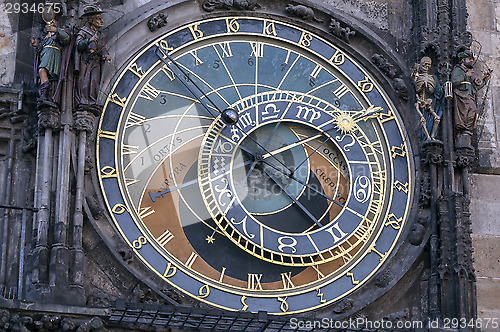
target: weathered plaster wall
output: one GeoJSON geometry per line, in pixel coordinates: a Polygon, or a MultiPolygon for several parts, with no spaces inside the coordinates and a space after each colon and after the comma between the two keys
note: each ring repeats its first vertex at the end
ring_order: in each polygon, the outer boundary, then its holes
{"type": "Polygon", "coordinates": [[[16,31],[17,27],[11,22],[18,22],[7,15],[5,8],[5,3],[1,1],[0,6],[0,85],[11,86],[14,80],[15,63],[16,59],[17,35],[16,31]]]}
{"type": "MultiPolygon", "coordinates": [[[[467,0],[468,17],[468,30],[472,32],[474,38],[482,44],[482,54],[479,58],[486,63],[488,67],[494,70],[490,85],[481,91],[479,101],[478,134],[479,144],[479,167],[476,174],[472,175],[471,199],[470,212],[471,212],[475,266],[477,278],[478,318],[496,318],[500,320],[500,254],[499,250],[500,246],[500,141],[500,0],[467,0]]],[[[487,332],[495,329],[482,329],[487,332]]]]}

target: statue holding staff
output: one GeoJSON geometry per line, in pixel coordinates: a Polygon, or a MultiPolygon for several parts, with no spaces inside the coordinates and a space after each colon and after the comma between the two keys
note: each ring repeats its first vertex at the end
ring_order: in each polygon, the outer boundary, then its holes
{"type": "Polygon", "coordinates": [[[81,17],[86,19],[85,23],[78,33],[76,39],[76,57],[75,61],[76,79],[75,100],[77,108],[91,110],[96,116],[100,114],[101,107],[98,103],[98,99],[103,63],[111,59],[104,45],[100,30],[103,26],[102,10],[95,5],[87,5],[84,9],[81,17]]]}
{"type": "Polygon", "coordinates": [[[62,86],[61,84],[66,75],[69,58],[71,51],[71,35],[66,31],[58,27],[58,21],[55,15],[54,10],[51,6],[45,6],[42,17],[46,24],[45,29],[46,34],[39,40],[32,36],[31,39],[31,45],[36,48],[35,67],[35,80],[37,84],[39,92],[39,105],[44,104],[49,104],[54,107],[57,107],[62,86]]]}

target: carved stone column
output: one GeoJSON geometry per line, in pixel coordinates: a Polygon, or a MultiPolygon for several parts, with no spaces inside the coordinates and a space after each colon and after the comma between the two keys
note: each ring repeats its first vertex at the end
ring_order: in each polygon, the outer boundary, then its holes
{"type": "Polygon", "coordinates": [[[437,211],[438,191],[438,183],[437,170],[438,166],[442,164],[443,160],[442,154],[443,148],[443,142],[436,140],[424,141],[423,147],[424,155],[425,153],[424,163],[428,165],[429,170],[430,208],[431,212],[430,223],[431,232],[430,239],[430,257],[431,273],[429,279],[429,313],[431,319],[442,318],[440,307],[440,292],[439,263],[439,242],[438,219],[437,211]]]}
{"type": "Polygon", "coordinates": [[[38,298],[39,290],[48,286],[48,269],[50,250],[49,230],[51,217],[51,189],[54,151],[53,130],[59,129],[60,121],[60,113],[58,108],[45,104],[40,104],[37,109],[39,130],[37,156],[37,174],[35,190],[35,205],[40,210],[34,215],[33,228],[33,240],[34,244],[30,253],[30,261],[32,265],[31,277],[32,289],[28,294],[28,298],[38,298]]]}
{"type": "Polygon", "coordinates": [[[79,108],[74,111],[74,127],[78,133],[78,157],[76,161],[76,185],[75,202],[72,229],[73,236],[71,242],[71,256],[73,265],[70,271],[70,286],[76,291],[81,290],[83,293],[83,278],[84,256],[82,241],[83,217],[84,183],[84,179],[86,155],[87,135],[93,132],[95,116],[92,112],[96,112],[95,107],[91,109],[79,108]]]}

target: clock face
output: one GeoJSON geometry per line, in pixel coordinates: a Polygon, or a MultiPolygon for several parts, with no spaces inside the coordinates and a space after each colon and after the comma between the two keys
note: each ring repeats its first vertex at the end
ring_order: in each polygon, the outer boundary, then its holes
{"type": "Polygon", "coordinates": [[[229,310],[261,311],[278,314],[296,313],[325,306],[347,295],[363,285],[383,264],[393,249],[406,223],[412,199],[413,183],[411,152],[400,120],[390,101],[368,72],[342,50],[312,33],[282,22],[267,19],[243,17],[225,17],[197,22],[172,31],[144,47],[116,80],[107,100],[99,124],[97,157],[100,184],[113,221],[125,240],[147,267],[163,278],[165,282],[201,301],[229,310]],[[237,112],[239,120],[233,126],[224,122],[220,112],[227,109],[237,112]]]}

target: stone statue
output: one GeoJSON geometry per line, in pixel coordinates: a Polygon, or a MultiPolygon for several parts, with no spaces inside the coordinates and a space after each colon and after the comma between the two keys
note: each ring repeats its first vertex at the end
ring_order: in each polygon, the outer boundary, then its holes
{"type": "Polygon", "coordinates": [[[87,19],[84,25],[79,31],[76,38],[76,52],[75,67],[76,73],[75,77],[76,81],[75,97],[75,101],[77,109],[85,109],[90,111],[97,116],[100,115],[101,107],[98,103],[98,99],[103,63],[111,59],[104,45],[100,30],[103,26],[102,10],[95,5],[87,5],[83,10],[81,17],[87,19]]]}
{"type": "Polygon", "coordinates": [[[435,79],[429,72],[432,64],[432,60],[426,56],[421,59],[420,63],[415,65],[412,75],[415,84],[416,94],[416,99],[415,108],[420,117],[420,122],[424,132],[428,140],[434,140],[436,136],[441,117],[436,113],[435,106],[437,100],[433,100],[430,96],[434,96],[434,99],[441,99],[440,96],[436,96],[436,92],[438,92],[440,87],[437,83],[437,78],[435,79]],[[428,114],[428,119],[423,115],[428,114]]]}
{"type": "Polygon", "coordinates": [[[492,71],[489,70],[480,77],[475,77],[475,73],[473,69],[475,63],[473,51],[468,50],[458,53],[459,65],[455,66],[451,74],[451,80],[453,88],[454,102],[454,123],[457,147],[465,147],[472,148],[471,143],[471,137],[476,126],[477,112],[477,91],[485,86],[491,77],[492,71]]]}
{"type": "Polygon", "coordinates": [[[71,35],[66,31],[58,27],[58,22],[55,15],[50,21],[46,22],[45,30],[46,34],[39,40],[33,36],[31,38],[31,46],[35,47],[36,51],[35,62],[34,66],[35,70],[35,81],[37,84],[39,92],[39,97],[38,102],[39,106],[45,104],[56,107],[58,103],[62,86],[62,82],[65,77],[71,51],[71,35]]]}

